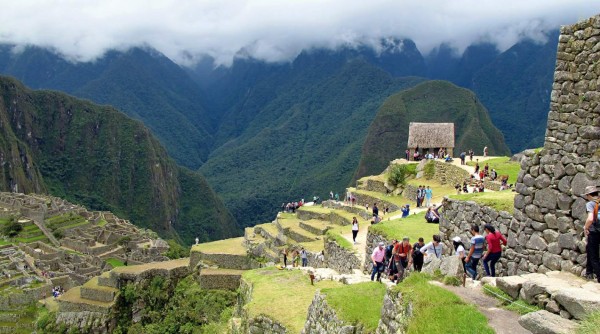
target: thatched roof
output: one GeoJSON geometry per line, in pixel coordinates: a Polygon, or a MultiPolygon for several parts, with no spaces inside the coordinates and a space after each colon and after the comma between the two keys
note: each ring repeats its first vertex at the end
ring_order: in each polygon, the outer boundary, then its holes
{"type": "Polygon", "coordinates": [[[409,125],[408,148],[413,149],[417,147],[422,148],[454,148],[455,144],[455,140],[454,123],[421,123],[411,122],[409,125]]]}

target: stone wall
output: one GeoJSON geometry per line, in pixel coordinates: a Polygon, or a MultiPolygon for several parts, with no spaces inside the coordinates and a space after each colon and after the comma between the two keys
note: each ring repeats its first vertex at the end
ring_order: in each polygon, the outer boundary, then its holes
{"type": "Polygon", "coordinates": [[[317,291],[310,306],[309,306],[307,319],[302,334],[338,334],[349,333],[360,334],[365,332],[362,324],[350,324],[343,321],[338,317],[334,309],[331,308],[327,303],[326,296],[317,291]]]}
{"type": "Polygon", "coordinates": [[[392,288],[387,291],[384,297],[379,324],[376,330],[376,334],[401,334],[406,333],[410,317],[412,317],[413,310],[412,303],[404,299],[401,293],[392,288]]]}
{"type": "Polygon", "coordinates": [[[513,248],[517,247],[518,238],[521,237],[516,234],[516,224],[512,224],[513,218],[508,212],[502,211],[499,212],[490,207],[484,206],[472,201],[463,201],[445,198],[442,204],[444,213],[441,217],[439,226],[444,246],[444,254],[449,255],[453,253],[453,248],[451,239],[458,235],[469,250],[471,236],[470,231],[471,225],[478,225],[482,233],[485,224],[490,224],[507,237],[509,244],[502,257],[496,266],[497,275],[514,275],[518,273],[529,272],[529,265],[531,262],[541,264],[542,258],[542,252],[534,247],[530,250],[525,251],[522,247],[518,249],[518,253],[532,255],[531,258],[528,256],[520,256],[513,248]]]}
{"type": "Polygon", "coordinates": [[[517,234],[532,234],[529,239],[519,238],[518,246],[525,247],[536,242],[539,250],[546,250],[544,264],[534,270],[558,269],[579,274],[585,271],[585,247],[583,227],[586,218],[585,199],[580,196],[587,185],[597,185],[600,174],[600,95],[599,89],[600,69],[600,14],[571,26],[562,27],[559,39],[556,66],[544,147],[540,152],[529,151],[521,162],[522,171],[519,175],[516,186],[518,194],[515,200],[515,224],[518,224],[517,234]],[[542,237],[547,234],[552,235],[553,241],[549,242],[542,237]]]}
{"type": "Polygon", "coordinates": [[[326,267],[331,268],[343,274],[349,273],[347,274],[353,273],[353,269],[360,269],[361,264],[357,256],[350,250],[344,248],[340,246],[334,241],[330,240],[326,240],[324,245],[325,253],[325,263],[326,267]]]}
{"type": "Polygon", "coordinates": [[[447,184],[454,185],[458,183],[462,184],[465,180],[470,178],[470,174],[465,170],[452,164],[444,162],[440,160],[434,160],[435,167],[435,171],[433,179],[443,184],[447,184]]]}

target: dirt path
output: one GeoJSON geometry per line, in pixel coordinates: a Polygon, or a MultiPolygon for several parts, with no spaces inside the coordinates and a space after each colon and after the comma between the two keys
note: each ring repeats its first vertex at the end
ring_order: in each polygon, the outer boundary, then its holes
{"type": "Polygon", "coordinates": [[[513,312],[497,307],[498,301],[494,298],[484,294],[480,286],[475,287],[473,286],[461,287],[449,286],[436,281],[429,282],[452,292],[458,296],[467,303],[475,305],[481,313],[482,312],[488,320],[488,324],[494,329],[497,334],[531,334],[531,332],[521,327],[518,321],[519,315],[513,312]]]}
{"type": "Polygon", "coordinates": [[[365,246],[367,242],[367,237],[368,227],[365,225],[368,223],[363,223],[363,226],[360,226],[358,236],[357,234],[356,243],[353,243],[352,234],[350,225],[348,228],[348,233],[341,234],[344,238],[353,244],[353,248],[357,257],[359,258],[361,264],[361,268],[365,267],[364,266],[365,256],[365,246]]]}

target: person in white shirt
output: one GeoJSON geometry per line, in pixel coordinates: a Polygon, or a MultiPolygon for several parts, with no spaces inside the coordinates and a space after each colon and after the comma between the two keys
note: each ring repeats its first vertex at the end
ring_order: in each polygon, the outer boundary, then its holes
{"type": "Polygon", "coordinates": [[[441,239],[439,235],[433,235],[433,241],[426,244],[422,247],[421,247],[420,251],[426,258],[427,259],[433,259],[433,255],[434,256],[438,258],[441,258],[443,250],[443,244],[441,243],[441,239]]]}
{"type": "Polygon", "coordinates": [[[455,236],[452,240],[455,251],[455,255],[459,257],[459,259],[463,260],[466,256],[465,254],[465,250],[464,245],[459,236],[455,236]]]}

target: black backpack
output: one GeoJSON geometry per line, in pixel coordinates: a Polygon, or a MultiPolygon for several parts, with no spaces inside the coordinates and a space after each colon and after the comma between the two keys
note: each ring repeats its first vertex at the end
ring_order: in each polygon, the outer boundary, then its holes
{"type": "Polygon", "coordinates": [[[392,245],[390,245],[386,247],[385,254],[386,258],[388,258],[388,259],[392,257],[393,249],[394,246],[392,245]]]}
{"type": "Polygon", "coordinates": [[[416,257],[421,255],[420,248],[418,244],[419,243],[415,243],[413,246],[413,257],[416,257]]]}

